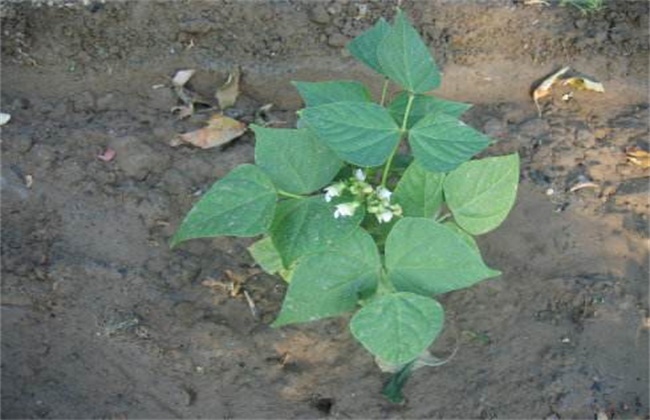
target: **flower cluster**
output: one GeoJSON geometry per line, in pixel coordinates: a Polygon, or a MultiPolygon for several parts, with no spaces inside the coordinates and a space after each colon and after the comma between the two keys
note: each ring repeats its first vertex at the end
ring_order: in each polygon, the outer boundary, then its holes
{"type": "Polygon", "coordinates": [[[337,204],[334,214],[335,218],[352,216],[361,204],[365,204],[368,212],[375,215],[379,223],[386,223],[391,221],[395,217],[400,217],[402,214],[402,207],[398,204],[391,204],[390,200],[392,192],[383,186],[374,187],[366,181],[366,174],[360,169],[356,169],[353,177],[346,181],[341,181],[325,188],[325,193],[324,197],[325,201],[330,202],[333,198],[342,196],[347,191],[354,196],[354,200],[346,203],[337,204]]]}

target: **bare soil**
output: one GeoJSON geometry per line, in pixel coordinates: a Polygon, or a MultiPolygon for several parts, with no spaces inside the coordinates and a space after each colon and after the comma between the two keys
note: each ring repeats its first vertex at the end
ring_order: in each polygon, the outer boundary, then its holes
{"type": "Polygon", "coordinates": [[[190,88],[210,98],[234,66],[242,66],[242,93],[230,115],[249,123],[261,105],[272,102],[271,118],[290,126],[301,103],[289,80],[358,79],[378,90],[382,82],[348,56],[343,45],[382,16],[392,18],[394,5],[376,1],[238,1],[147,2],[5,1],[0,6],[2,41],[1,111],[13,116],[2,129],[2,295],[2,418],[532,418],[650,418],[648,394],[648,250],[649,170],[627,162],[624,151],[633,145],[648,150],[649,119],[648,82],[648,2],[606,0],[607,8],[584,16],[577,9],[512,0],[404,2],[403,6],[433,50],[444,75],[441,97],[478,104],[463,119],[498,140],[490,155],[518,151],[522,157],[521,187],[516,206],[502,227],[478,239],[488,264],[503,271],[503,276],[442,297],[447,314],[446,330],[434,349],[443,355],[458,343],[457,355],[444,366],[417,370],[405,388],[407,402],[393,405],[379,394],[386,378],[348,332],[346,318],[278,329],[268,327],[281,306],[284,282],[259,272],[246,250],[252,239],[195,240],[170,251],[167,242],[199,195],[236,165],[253,160],[254,139],[250,133],[219,149],[170,148],[172,137],[199,125],[205,113],[180,122],[170,111],[178,100],[166,85],[177,69],[197,69],[190,88]],[[541,119],[529,95],[532,83],[565,64],[604,83],[606,93],[576,92],[572,101],[545,101],[541,119]],[[229,296],[227,270],[240,277],[260,314],[255,318],[243,296],[229,296]],[[96,158],[109,146],[118,153],[111,163],[96,158]],[[585,182],[594,184],[576,191],[573,187],[585,182]]]}

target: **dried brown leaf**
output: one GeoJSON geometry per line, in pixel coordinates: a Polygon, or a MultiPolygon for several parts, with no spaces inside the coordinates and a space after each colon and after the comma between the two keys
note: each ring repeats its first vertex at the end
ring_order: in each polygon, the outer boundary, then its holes
{"type": "Polygon", "coordinates": [[[97,156],[98,159],[105,162],[109,162],[113,160],[114,159],[116,155],[116,151],[114,149],[110,148],[106,148],[101,154],[97,156]]]}
{"type": "Polygon", "coordinates": [[[579,90],[586,90],[603,93],[606,92],[602,83],[591,80],[585,77],[573,77],[562,80],[562,86],[568,86],[574,89],[579,90]]]}
{"type": "Polygon", "coordinates": [[[172,80],[172,85],[176,87],[181,87],[185,85],[193,75],[194,75],[195,71],[194,69],[190,69],[186,70],[180,70],[176,72],[172,80]]]}
{"type": "Polygon", "coordinates": [[[244,123],[238,121],[220,114],[215,114],[210,119],[206,127],[187,133],[178,135],[177,139],[172,141],[171,145],[176,146],[182,143],[188,143],[201,148],[206,149],[224,145],[240,136],[245,132],[247,127],[244,123]]]}
{"type": "Polygon", "coordinates": [[[540,118],[542,113],[538,100],[551,94],[551,90],[553,86],[558,80],[559,78],[570,70],[570,67],[566,66],[551,75],[544,80],[537,86],[533,92],[533,98],[535,103],[537,107],[540,118]]]}
{"type": "Polygon", "coordinates": [[[640,167],[645,168],[650,168],[650,153],[644,150],[637,147],[631,147],[626,150],[626,156],[628,161],[633,164],[640,167]]]}
{"type": "Polygon", "coordinates": [[[179,119],[184,119],[188,118],[193,115],[194,111],[194,107],[193,103],[190,102],[189,104],[185,105],[176,106],[171,109],[171,112],[176,115],[179,119]]]}
{"type": "Polygon", "coordinates": [[[4,125],[10,121],[11,117],[11,115],[7,113],[1,112],[0,113],[0,126],[4,125]]]}
{"type": "Polygon", "coordinates": [[[215,96],[219,103],[219,105],[222,110],[228,108],[232,106],[236,103],[237,98],[239,94],[239,83],[241,72],[239,67],[235,67],[229,75],[225,83],[220,87],[216,90],[215,96]]]}

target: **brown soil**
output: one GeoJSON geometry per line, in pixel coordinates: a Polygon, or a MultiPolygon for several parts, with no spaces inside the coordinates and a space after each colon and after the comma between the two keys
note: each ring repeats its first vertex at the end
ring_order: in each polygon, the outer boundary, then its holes
{"type": "Polygon", "coordinates": [[[648,170],[626,162],[624,150],[631,146],[648,148],[648,2],[607,0],[605,10],[586,15],[573,8],[525,4],[516,0],[407,2],[403,5],[433,49],[444,73],[441,97],[477,103],[464,119],[499,141],[488,153],[520,152],[523,162],[520,192],[516,206],[502,228],[479,239],[488,264],[502,270],[504,276],[443,297],[448,319],[444,336],[435,346],[442,355],[458,336],[459,351],[447,365],[417,370],[406,387],[407,403],[393,406],[379,394],[385,377],[348,332],[346,318],[273,330],[269,326],[281,304],[285,285],[279,280],[259,273],[245,249],[251,240],[231,239],[192,241],[171,252],[166,243],[200,193],[238,164],[252,161],[254,139],[249,133],[222,149],[170,148],[169,139],[199,123],[201,116],[180,123],[169,111],[177,102],[170,89],[152,86],[167,83],[177,69],[197,68],[190,87],[209,97],[234,65],[242,66],[242,93],[231,115],[250,123],[259,105],[274,103],[270,117],[290,124],[301,103],[289,80],[359,79],[379,90],[380,81],[350,58],[342,46],[380,16],[392,17],[393,5],[378,1],[268,2],[75,2],[2,2],[2,110],[13,118],[2,130],[2,418],[296,418],[330,416],[340,418],[595,418],[648,418],[648,190],[648,170]],[[540,119],[528,91],[535,80],[566,64],[605,83],[606,93],[578,92],[572,101],[547,101],[540,119]],[[243,296],[231,298],[225,289],[203,285],[208,278],[227,286],[226,269],[247,279],[244,285],[261,314],[254,318],[243,296]],[[117,150],[116,160],[106,163],[96,158],[107,146],[117,150]],[[597,185],[571,192],[572,187],[586,180],[597,185]]]}

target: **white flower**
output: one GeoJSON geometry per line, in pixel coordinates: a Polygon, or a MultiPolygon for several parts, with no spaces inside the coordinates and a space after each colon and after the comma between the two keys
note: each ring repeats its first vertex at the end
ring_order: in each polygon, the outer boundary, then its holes
{"type": "Polygon", "coordinates": [[[403,211],[402,207],[398,204],[394,204],[390,206],[391,211],[393,212],[394,216],[400,217],[403,215],[403,211]]]}
{"type": "Polygon", "coordinates": [[[336,208],[334,214],[334,218],[353,216],[357,207],[360,205],[356,202],[350,202],[336,205],[336,208]]]}
{"type": "Polygon", "coordinates": [[[366,176],[362,169],[356,169],[354,172],[354,177],[359,181],[365,181],[366,177],[366,176]]]}
{"type": "Polygon", "coordinates": [[[339,183],[331,185],[325,188],[325,194],[324,198],[326,202],[331,202],[332,198],[340,196],[343,191],[344,191],[346,187],[344,183],[339,183]]]}
{"type": "Polygon", "coordinates": [[[390,202],[390,198],[392,194],[392,192],[386,188],[382,186],[378,186],[376,190],[377,197],[381,199],[383,201],[387,203],[390,202]]]}
{"type": "Polygon", "coordinates": [[[385,209],[385,210],[381,212],[376,214],[376,217],[379,223],[387,223],[391,221],[393,217],[393,212],[387,209],[385,209]]]}

